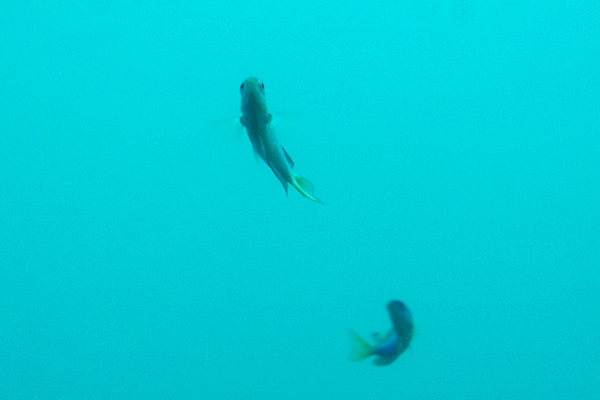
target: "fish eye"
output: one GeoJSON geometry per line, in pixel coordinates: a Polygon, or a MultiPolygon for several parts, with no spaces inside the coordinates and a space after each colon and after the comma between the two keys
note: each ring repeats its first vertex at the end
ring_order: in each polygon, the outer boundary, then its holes
{"type": "Polygon", "coordinates": [[[242,83],[240,87],[240,90],[243,90],[244,88],[244,83],[242,83]]]}
{"type": "Polygon", "coordinates": [[[260,82],[260,86],[263,91],[264,89],[264,84],[261,80],[260,82]]]}

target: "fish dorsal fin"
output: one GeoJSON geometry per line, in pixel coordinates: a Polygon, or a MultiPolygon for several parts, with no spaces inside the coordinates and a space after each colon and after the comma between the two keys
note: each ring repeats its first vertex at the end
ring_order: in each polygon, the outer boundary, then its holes
{"type": "Polygon", "coordinates": [[[289,164],[291,169],[295,168],[294,167],[294,163],[293,161],[285,149],[286,148],[281,147],[286,158],[289,164]]]}

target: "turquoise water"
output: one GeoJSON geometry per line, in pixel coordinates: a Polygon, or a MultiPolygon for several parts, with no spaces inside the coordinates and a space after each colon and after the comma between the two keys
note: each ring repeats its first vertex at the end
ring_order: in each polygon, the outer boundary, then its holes
{"type": "Polygon", "coordinates": [[[475,2],[285,2],[162,2],[93,0],[87,1],[0,1],[0,399],[600,399],[600,72],[600,5],[593,1],[475,2]],[[281,112],[280,136],[300,175],[310,178],[325,206],[310,202],[291,189],[288,198],[273,173],[253,156],[248,138],[227,122],[239,116],[239,86],[248,75],[262,78],[272,112],[281,112]],[[410,349],[388,368],[348,362],[350,328],[366,337],[391,327],[385,306],[393,298],[407,303],[414,316],[416,333],[410,349]]]}

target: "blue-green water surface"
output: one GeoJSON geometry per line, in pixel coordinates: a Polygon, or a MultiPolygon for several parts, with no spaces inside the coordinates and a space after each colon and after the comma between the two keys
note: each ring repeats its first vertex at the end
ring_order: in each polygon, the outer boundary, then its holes
{"type": "Polygon", "coordinates": [[[600,3],[591,1],[390,1],[274,2],[88,0],[0,1],[0,399],[15,399],[212,399],[600,399],[600,3]],[[248,75],[262,78],[272,112],[281,114],[280,137],[299,174],[311,180],[325,207],[307,200],[291,188],[288,198],[271,170],[255,158],[246,134],[228,124],[239,116],[239,86],[248,75]],[[366,337],[391,327],[385,304],[392,299],[403,300],[413,312],[416,332],[410,349],[388,368],[349,362],[349,327],[366,337]]]}

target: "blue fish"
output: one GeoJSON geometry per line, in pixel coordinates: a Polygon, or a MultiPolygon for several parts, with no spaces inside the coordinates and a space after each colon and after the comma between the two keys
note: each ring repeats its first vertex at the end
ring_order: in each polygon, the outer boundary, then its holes
{"type": "Polygon", "coordinates": [[[354,331],[350,330],[351,343],[352,347],[349,357],[349,361],[360,361],[370,356],[376,356],[372,363],[379,366],[389,365],[399,357],[408,347],[412,338],[414,327],[412,313],[402,301],[389,301],[387,307],[393,326],[391,330],[384,336],[374,335],[375,344],[371,344],[364,339],[354,331]]]}
{"type": "Polygon", "coordinates": [[[315,202],[323,204],[321,200],[314,196],[314,188],[312,183],[307,179],[293,173],[294,162],[280,143],[272,127],[272,115],[268,112],[263,81],[252,77],[245,80],[240,86],[241,100],[241,113],[240,122],[246,130],[254,151],[272,170],[284,188],[287,194],[289,183],[305,197],[315,202]]]}

